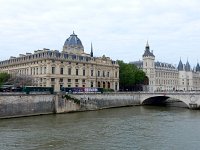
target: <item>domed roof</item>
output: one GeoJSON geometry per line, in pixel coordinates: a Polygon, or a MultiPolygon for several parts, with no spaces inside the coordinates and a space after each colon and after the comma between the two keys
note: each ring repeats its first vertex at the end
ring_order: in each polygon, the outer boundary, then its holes
{"type": "Polygon", "coordinates": [[[67,38],[64,44],[63,49],[65,51],[70,51],[74,50],[78,51],[76,50],[80,51],[84,51],[84,48],[81,41],[73,31],[73,35],[72,33],[69,38],[67,38]]]}

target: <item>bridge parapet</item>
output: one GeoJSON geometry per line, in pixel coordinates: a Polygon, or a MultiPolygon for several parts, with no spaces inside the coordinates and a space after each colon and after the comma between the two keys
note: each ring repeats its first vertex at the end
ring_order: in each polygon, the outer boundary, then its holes
{"type": "Polygon", "coordinates": [[[162,99],[166,100],[166,98],[170,98],[182,101],[184,103],[189,107],[187,108],[193,108],[191,109],[197,108],[195,109],[200,108],[200,92],[158,92],[150,93],[146,92],[144,93],[140,93],[141,95],[141,104],[142,104],[148,99],[157,97],[164,98],[162,99]]]}

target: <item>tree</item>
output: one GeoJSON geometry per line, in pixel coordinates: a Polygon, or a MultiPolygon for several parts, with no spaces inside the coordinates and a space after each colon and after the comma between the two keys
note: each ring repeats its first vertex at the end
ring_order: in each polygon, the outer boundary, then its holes
{"type": "Polygon", "coordinates": [[[118,60],[118,63],[120,67],[119,72],[119,81],[120,87],[122,90],[126,90],[126,89],[130,90],[134,90],[136,86],[141,85],[143,82],[145,77],[145,73],[141,70],[137,68],[134,64],[129,64],[122,62],[124,61],[118,60]]]}
{"type": "Polygon", "coordinates": [[[11,75],[5,72],[1,72],[3,73],[0,73],[0,87],[9,80],[10,76],[11,75]]]}
{"type": "Polygon", "coordinates": [[[29,86],[33,85],[34,80],[33,77],[25,75],[15,75],[11,76],[11,77],[8,81],[9,83],[14,85],[16,87],[20,87],[29,86]]]}

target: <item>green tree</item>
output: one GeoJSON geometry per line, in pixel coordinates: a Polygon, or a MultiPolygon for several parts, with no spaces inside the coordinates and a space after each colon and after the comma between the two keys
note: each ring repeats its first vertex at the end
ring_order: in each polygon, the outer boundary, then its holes
{"type": "Polygon", "coordinates": [[[0,88],[2,85],[3,84],[9,80],[10,78],[10,74],[6,73],[7,72],[4,72],[0,73],[0,88]]]}
{"type": "Polygon", "coordinates": [[[119,72],[119,80],[120,88],[124,90],[127,89],[131,90],[129,89],[135,88],[133,87],[139,84],[142,84],[144,80],[145,76],[145,73],[141,70],[137,68],[134,64],[129,64],[122,62],[124,61],[118,60],[118,63],[120,67],[119,72]]]}

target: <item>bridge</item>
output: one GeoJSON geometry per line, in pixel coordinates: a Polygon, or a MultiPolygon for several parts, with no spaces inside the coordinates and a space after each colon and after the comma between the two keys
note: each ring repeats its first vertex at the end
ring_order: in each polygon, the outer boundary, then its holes
{"type": "Polygon", "coordinates": [[[84,104],[84,105],[88,104],[89,107],[93,105],[95,109],[96,108],[103,108],[118,107],[122,106],[141,105],[157,105],[168,104],[166,103],[170,102],[173,104],[177,104],[177,103],[174,102],[183,102],[178,104],[184,104],[184,107],[187,107],[191,109],[200,109],[200,92],[195,92],[191,91],[193,92],[152,92],[154,93],[146,92],[115,92],[99,94],[100,93],[81,93],[73,94],[73,98],[74,97],[80,100],[80,102],[84,104]]]}
{"type": "Polygon", "coordinates": [[[165,103],[167,99],[171,98],[171,99],[180,101],[184,103],[189,107],[187,108],[195,109],[200,107],[200,93],[198,92],[153,92],[155,93],[141,92],[143,93],[139,93],[140,97],[140,103],[143,105],[156,104],[160,104],[165,103]]]}

